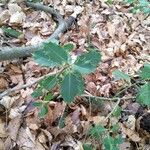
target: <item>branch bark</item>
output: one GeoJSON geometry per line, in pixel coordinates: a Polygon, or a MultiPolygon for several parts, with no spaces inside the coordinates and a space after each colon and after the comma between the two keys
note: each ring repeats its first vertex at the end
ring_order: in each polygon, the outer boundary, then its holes
{"type": "Polygon", "coordinates": [[[58,71],[51,72],[45,75],[40,77],[34,81],[30,83],[25,84],[20,86],[17,86],[11,89],[9,89],[0,94],[0,99],[7,95],[8,95],[16,91],[18,91],[22,89],[24,89],[28,87],[30,87],[35,84],[42,80],[43,79],[49,76],[52,76],[60,73],[65,69],[60,69],[62,70],[56,70],[58,71]]]}
{"type": "Polygon", "coordinates": [[[24,57],[31,56],[32,53],[46,42],[48,42],[52,40],[53,39],[58,39],[60,35],[64,33],[64,32],[70,28],[73,23],[75,19],[73,16],[68,17],[68,19],[64,20],[62,16],[55,10],[53,8],[46,6],[41,5],[43,4],[37,3],[26,2],[26,5],[33,8],[37,10],[45,11],[45,12],[49,13],[54,16],[55,20],[56,21],[58,22],[58,26],[51,36],[46,40],[42,43],[40,43],[37,45],[22,47],[1,47],[0,50],[0,61],[9,60],[20,58],[24,57]]]}

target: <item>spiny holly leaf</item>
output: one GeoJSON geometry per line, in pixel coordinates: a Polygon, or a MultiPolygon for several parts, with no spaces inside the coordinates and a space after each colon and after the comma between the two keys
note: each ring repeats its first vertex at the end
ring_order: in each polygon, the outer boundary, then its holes
{"type": "Polygon", "coordinates": [[[113,70],[113,75],[118,79],[122,79],[128,82],[130,82],[130,76],[127,74],[126,74],[119,70],[115,70],[114,72],[113,70]]]}
{"type": "Polygon", "coordinates": [[[81,73],[82,74],[87,74],[93,72],[96,68],[101,59],[101,56],[99,52],[95,50],[91,50],[91,51],[85,53],[78,57],[74,64],[73,69],[81,73]]]}
{"type": "Polygon", "coordinates": [[[141,70],[139,74],[141,78],[145,80],[150,79],[150,64],[146,63],[148,64],[144,64],[144,66],[141,70]]]}
{"type": "Polygon", "coordinates": [[[99,139],[106,130],[103,126],[99,125],[95,125],[97,126],[91,128],[89,131],[89,135],[90,135],[95,138],[98,139],[99,139]]]}
{"type": "Polygon", "coordinates": [[[37,89],[32,93],[32,97],[37,98],[41,96],[41,94],[42,96],[44,92],[50,90],[56,85],[57,81],[57,76],[50,76],[40,81],[37,89]]]}
{"type": "Polygon", "coordinates": [[[42,66],[47,67],[54,67],[56,64],[50,60],[49,56],[47,55],[46,55],[45,51],[41,50],[38,50],[33,53],[33,58],[35,61],[37,63],[42,66]]]}
{"type": "Polygon", "coordinates": [[[63,46],[63,48],[64,50],[68,52],[72,51],[74,47],[74,45],[70,43],[66,44],[63,46]]]}
{"type": "Polygon", "coordinates": [[[150,106],[150,83],[147,83],[145,84],[140,88],[139,93],[137,97],[137,99],[139,102],[140,103],[145,105],[150,106]]]}
{"type": "Polygon", "coordinates": [[[62,66],[63,64],[67,62],[68,58],[68,55],[66,51],[60,46],[55,43],[50,42],[48,43],[44,43],[44,45],[36,51],[33,53],[33,57],[37,63],[43,66],[50,67],[58,66],[62,66]]]}
{"type": "Polygon", "coordinates": [[[64,65],[65,61],[66,63],[68,59],[68,55],[66,51],[64,51],[64,49],[60,46],[54,43],[50,42],[48,44],[47,42],[44,46],[44,50],[45,52],[49,57],[52,62],[55,62],[53,63],[57,65],[55,66],[62,66],[63,63],[64,65]]]}
{"type": "Polygon", "coordinates": [[[63,80],[61,84],[61,94],[65,102],[69,103],[73,101],[75,96],[80,95],[83,93],[84,89],[84,82],[82,77],[79,73],[75,72],[70,72],[65,75],[63,80]]]}

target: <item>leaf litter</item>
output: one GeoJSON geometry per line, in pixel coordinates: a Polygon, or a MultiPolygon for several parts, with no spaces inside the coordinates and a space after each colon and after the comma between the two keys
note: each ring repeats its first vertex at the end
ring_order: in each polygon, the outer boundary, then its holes
{"type": "MultiPolygon", "coordinates": [[[[85,77],[86,85],[86,90],[91,94],[95,96],[100,96],[109,97],[113,95],[126,84],[122,81],[118,80],[114,80],[112,73],[116,68],[125,73],[135,76],[137,71],[142,67],[145,62],[150,62],[149,52],[150,34],[149,22],[150,18],[145,16],[142,14],[134,14],[129,12],[127,7],[121,3],[117,2],[111,5],[109,5],[104,1],[95,0],[90,2],[78,0],[74,1],[70,0],[59,1],[45,0],[43,2],[48,5],[49,4],[60,11],[60,13],[66,17],[71,14],[79,11],[81,15],[79,16],[75,26],[60,37],[60,41],[63,45],[67,42],[72,42],[77,47],[73,53],[75,55],[79,55],[91,44],[99,49],[102,54],[102,62],[95,72],[85,77]]],[[[113,124],[116,120],[112,118],[109,120],[104,120],[114,105],[113,102],[100,102],[89,99],[85,101],[78,97],[75,102],[69,106],[64,122],[64,128],[59,128],[58,126],[60,118],[62,118],[67,106],[59,99],[52,100],[49,104],[48,113],[44,119],[40,119],[38,116],[38,109],[32,106],[32,102],[36,101],[30,96],[35,87],[33,86],[9,96],[5,96],[0,102],[0,149],[15,149],[15,148],[27,150],[32,149],[42,150],[49,149],[55,150],[67,147],[77,150],[83,150],[81,142],[92,143],[91,139],[86,138],[88,130],[92,125],[100,124],[106,126],[113,124]]],[[[23,36],[18,38],[12,37],[7,37],[2,28],[0,34],[1,39],[0,44],[2,46],[11,45],[15,46],[32,45],[39,43],[51,35],[56,26],[51,17],[44,12],[36,11],[28,8],[18,1],[10,1],[6,7],[0,8],[0,26],[8,26],[17,31],[21,31],[23,36]]],[[[19,62],[18,60],[2,62],[0,68],[0,92],[12,87],[28,83],[45,74],[51,71],[47,69],[39,67],[32,59],[28,58],[19,62]]],[[[135,115],[141,107],[136,105],[136,110],[133,102],[130,100],[121,102],[121,107],[127,111],[122,114],[122,122],[119,122],[121,133],[126,141],[119,147],[123,150],[132,149],[132,142],[138,143],[139,145],[143,144],[142,138],[136,130],[136,117],[135,115]]],[[[130,95],[130,92],[126,91],[125,95],[130,95]]],[[[52,91],[56,94],[58,89],[52,91]]],[[[145,112],[149,110],[141,110],[145,112]]],[[[100,146],[99,143],[94,143],[96,144],[100,146]]]]}

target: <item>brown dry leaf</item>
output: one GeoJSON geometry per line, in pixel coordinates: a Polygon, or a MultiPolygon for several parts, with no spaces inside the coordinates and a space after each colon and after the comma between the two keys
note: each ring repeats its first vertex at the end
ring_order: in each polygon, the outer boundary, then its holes
{"type": "Polygon", "coordinates": [[[94,94],[95,93],[97,89],[95,83],[93,82],[88,82],[86,86],[88,86],[86,88],[90,93],[94,94]]]}
{"type": "Polygon", "coordinates": [[[12,73],[17,74],[21,74],[23,72],[21,70],[18,66],[11,64],[9,65],[12,73]]]}
{"type": "Polygon", "coordinates": [[[13,24],[13,23],[18,24],[24,23],[22,22],[25,21],[26,16],[25,13],[22,12],[22,8],[20,6],[19,7],[17,3],[9,3],[8,5],[8,9],[10,16],[11,14],[9,22],[13,24]]]}
{"type": "Polygon", "coordinates": [[[129,139],[130,139],[134,142],[140,142],[141,141],[141,137],[140,139],[138,132],[137,134],[134,130],[132,130],[126,127],[122,124],[120,123],[119,125],[122,131],[125,135],[129,137],[129,139]]]}
{"type": "Polygon", "coordinates": [[[10,109],[13,103],[15,102],[16,98],[14,97],[5,96],[1,99],[0,104],[4,106],[5,108],[10,109]]]}
{"type": "Polygon", "coordinates": [[[17,107],[13,108],[12,107],[10,111],[9,118],[11,118],[12,119],[21,115],[24,110],[25,110],[27,106],[25,105],[24,105],[17,107]]]}
{"type": "Polygon", "coordinates": [[[80,122],[80,116],[81,112],[79,111],[82,110],[78,107],[77,109],[72,112],[71,117],[73,124],[78,125],[80,122]]]}
{"type": "Polygon", "coordinates": [[[92,122],[97,125],[100,124],[103,126],[106,126],[108,121],[109,120],[106,120],[104,116],[98,116],[92,117],[92,116],[88,118],[88,122],[92,122]]]}
{"type": "Polygon", "coordinates": [[[101,87],[100,88],[99,90],[100,94],[106,96],[104,97],[109,97],[111,88],[112,88],[112,86],[109,82],[108,84],[106,84],[101,87]]]}
{"type": "Polygon", "coordinates": [[[22,124],[22,116],[20,116],[22,115],[18,116],[15,118],[11,119],[10,123],[9,121],[8,130],[8,134],[11,139],[11,140],[16,141],[18,134],[19,129],[21,124],[22,124]]]}
{"type": "Polygon", "coordinates": [[[17,142],[17,143],[20,148],[23,147],[24,147],[25,150],[29,149],[33,150],[35,147],[35,138],[28,127],[25,128],[21,127],[18,134],[18,138],[16,142],[17,142]]]}
{"type": "Polygon", "coordinates": [[[65,149],[67,146],[69,149],[78,150],[84,150],[82,146],[81,142],[78,141],[74,139],[70,136],[66,136],[68,137],[64,137],[66,138],[59,142],[56,142],[52,145],[51,150],[65,149]]]}
{"type": "Polygon", "coordinates": [[[5,143],[1,140],[3,139],[0,139],[0,150],[4,150],[5,149],[4,144],[5,143]]]}
{"type": "Polygon", "coordinates": [[[8,134],[7,134],[5,126],[5,122],[3,122],[0,118],[0,138],[4,138],[7,137],[8,134]]]}
{"type": "Polygon", "coordinates": [[[3,91],[8,88],[8,84],[7,80],[3,77],[0,77],[0,92],[3,91]]]}
{"type": "Polygon", "coordinates": [[[10,17],[9,11],[8,10],[4,10],[4,11],[0,13],[0,24],[2,24],[7,21],[10,17]]]}
{"type": "Polygon", "coordinates": [[[26,17],[25,13],[21,12],[18,12],[17,10],[17,12],[11,15],[9,23],[10,22],[12,24],[16,23],[14,24],[20,24],[24,22],[26,17]]]}
{"type": "Polygon", "coordinates": [[[130,150],[131,148],[131,144],[128,142],[123,142],[123,143],[119,145],[119,149],[122,150],[130,150]]]}
{"type": "Polygon", "coordinates": [[[22,11],[22,8],[16,3],[9,3],[8,6],[9,14],[11,15],[16,13],[17,11],[20,12],[22,11]]]}
{"type": "Polygon", "coordinates": [[[136,119],[134,115],[130,115],[129,114],[128,119],[125,123],[126,127],[132,129],[130,130],[135,130],[135,127],[136,119]]]}
{"type": "Polygon", "coordinates": [[[55,120],[56,122],[56,118],[57,120],[63,113],[65,109],[66,105],[64,102],[60,103],[61,102],[55,102],[53,108],[50,107],[48,108],[49,110],[45,118],[45,122],[49,124],[50,126],[55,120]]]}

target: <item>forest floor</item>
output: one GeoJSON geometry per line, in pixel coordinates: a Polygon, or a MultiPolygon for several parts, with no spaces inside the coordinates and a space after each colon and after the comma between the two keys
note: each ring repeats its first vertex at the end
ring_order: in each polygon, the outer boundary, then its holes
{"type": "MultiPolygon", "coordinates": [[[[66,104],[60,96],[55,98],[49,102],[49,107],[48,112],[44,118],[39,118],[39,109],[31,104],[36,100],[31,95],[37,85],[33,85],[24,89],[18,90],[2,97],[0,101],[0,150],[8,150],[12,149],[27,150],[61,150],[65,149],[80,150],[104,149],[108,150],[104,144],[103,136],[99,139],[89,135],[89,129],[94,126],[100,125],[109,130],[107,134],[113,137],[120,137],[122,140],[121,144],[118,144],[118,149],[123,150],[150,150],[150,144],[149,142],[150,132],[144,131],[139,127],[141,117],[145,114],[149,113],[148,107],[140,105],[136,100],[135,97],[138,92],[135,87],[129,86],[126,81],[118,79],[113,76],[112,72],[117,69],[132,76],[133,82],[138,79],[137,73],[144,63],[150,63],[150,16],[146,15],[141,12],[134,14],[129,11],[130,6],[120,1],[116,1],[111,4],[104,0],[96,0],[89,2],[78,0],[76,2],[71,0],[56,1],[50,0],[43,0],[43,4],[50,5],[56,9],[66,18],[75,11],[81,11],[75,22],[68,31],[61,35],[59,40],[61,44],[72,43],[75,47],[72,55],[79,55],[84,52],[90,44],[101,51],[102,59],[95,72],[85,76],[86,90],[86,94],[94,96],[93,98],[77,97],[74,102],[69,105],[66,112],[66,104]],[[131,99],[121,99],[116,106],[117,101],[111,101],[110,98],[121,91],[121,97],[131,97],[131,99]],[[65,112],[64,128],[58,128],[59,121],[65,112]],[[105,100],[98,99],[95,97],[105,97],[105,100]],[[114,107],[117,107],[117,111],[112,112],[114,107]],[[113,128],[115,131],[110,130],[113,128]]],[[[4,5],[0,3],[0,47],[9,46],[21,46],[34,45],[45,40],[52,34],[56,27],[56,24],[48,13],[27,7],[24,3],[17,0],[14,0],[4,5]],[[7,31],[11,28],[13,31],[7,31]]],[[[28,57],[9,61],[4,61],[0,62],[0,91],[1,93],[9,89],[29,83],[52,71],[35,63],[32,57],[28,57]]],[[[60,93],[57,88],[52,91],[55,96],[60,93]]],[[[150,114],[146,123],[150,123],[150,114]]],[[[112,145],[112,150],[116,150],[112,145]]]]}

